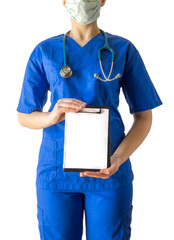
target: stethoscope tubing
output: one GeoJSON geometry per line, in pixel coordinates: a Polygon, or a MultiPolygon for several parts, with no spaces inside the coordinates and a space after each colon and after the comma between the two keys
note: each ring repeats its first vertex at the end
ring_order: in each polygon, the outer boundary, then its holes
{"type": "MultiPolygon", "coordinates": [[[[110,79],[109,79],[112,72],[114,59],[115,55],[115,54],[114,50],[110,47],[109,47],[108,43],[108,39],[106,33],[101,29],[99,30],[103,33],[105,40],[104,46],[99,49],[98,52],[98,58],[103,75],[105,79],[106,80],[101,79],[98,75],[98,74],[95,73],[94,76],[102,81],[111,81],[121,76],[121,74],[117,74],[114,78],[110,79]],[[103,50],[109,50],[111,52],[112,56],[112,62],[110,72],[108,76],[107,78],[104,72],[101,60],[101,51],[103,50]]],[[[64,62],[64,66],[61,70],[60,72],[61,76],[67,78],[71,76],[72,75],[72,71],[70,67],[67,66],[66,49],[65,45],[66,39],[67,34],[72,30],[70,30],[64,35],[63,42],[63,50],[64,62]],[[64,70],[64,68],[66,72],[67,71],[65,74],[64,70]]]]}

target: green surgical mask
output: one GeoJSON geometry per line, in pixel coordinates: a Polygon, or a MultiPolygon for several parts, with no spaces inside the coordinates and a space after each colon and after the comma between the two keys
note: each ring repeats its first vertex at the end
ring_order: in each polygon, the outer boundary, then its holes
{"type": "Polygon", "coordinates": [[[67,10],[71,17],[80,24],[85,25],[89,24],[95,21],[100,15],[101,4],[101,0],[66,0],[66,4],[67,10]]]}

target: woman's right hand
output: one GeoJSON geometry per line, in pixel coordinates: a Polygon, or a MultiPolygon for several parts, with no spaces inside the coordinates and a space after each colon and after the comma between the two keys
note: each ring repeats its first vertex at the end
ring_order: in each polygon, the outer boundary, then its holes
{"type": "Polygon", "coordinates": [[[52,125],[64,120],[65,120],[65,112],[77,112],[82,109],[86,106],[86,103],[80,100],[73,98],[63,98],[58,100],[53,109],[49,114],[49,121],[50,121],[52,125]]]}

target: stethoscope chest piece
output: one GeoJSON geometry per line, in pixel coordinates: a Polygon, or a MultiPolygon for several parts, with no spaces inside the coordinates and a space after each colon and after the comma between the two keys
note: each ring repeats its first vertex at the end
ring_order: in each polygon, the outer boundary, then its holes
{"type": "Polygon", "coordinates": [[[69,78],[72,74],[72,71],[70,67],[68,66],[63,66],[60,71],[60,75],[65,78],[69,78]]]}

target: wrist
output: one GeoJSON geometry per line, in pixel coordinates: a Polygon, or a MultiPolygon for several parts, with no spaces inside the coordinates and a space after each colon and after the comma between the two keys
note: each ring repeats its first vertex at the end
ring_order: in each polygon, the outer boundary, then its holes
{"type": "Polygon", "coordinates": [[[58,109],[55,113],[55,111],[48,112],[47,120],[49,125],[53,125],[59,122],[61,118],[62,112],[61,113],[58,109]]]}
{"type": "Polygon", "coordinates": [[[56,122],[53,116],[52,112],[47,112],[46,119],[47,125],[50,126],[56,123],[56,122]]]}
{"type": "Polygon", "coordinates": [[[113,162],[117,163],[118,167],[119,166],[125,161],[123,161],[123,157],[119,155],[116,153],[114,153],[111,157],[111,161],[115,161],[113,162]]]}

